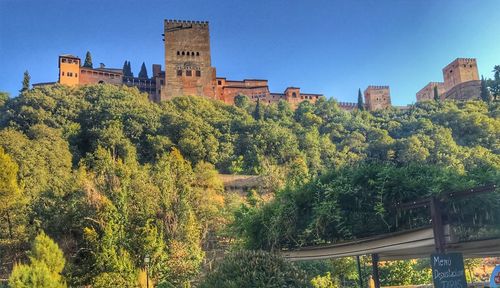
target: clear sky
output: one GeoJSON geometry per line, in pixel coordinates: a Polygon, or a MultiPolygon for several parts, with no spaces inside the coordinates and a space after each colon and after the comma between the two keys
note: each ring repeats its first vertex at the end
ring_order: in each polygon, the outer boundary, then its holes
{"type": "Polygon", "coordinates": [[[319,93],[344,101],[356,101],[358,88],[364,89],[368,85],[390,85],[393,105],[402,105],[415,102],[415,93],[430,81],[442,81],[442,68],[457,57],[473,57],[478,59],[479,73],[490,78],[493,66],[500,63],[500,0],[494,0],[298,0],[197,0],[160,0],[156,1],[130,0],[0,0],[0,91],[8,91],[15,97],[21,85],[23,71],[29,70],[33,83],[56,81],[58,73],[57,58],[59,54],[68,53],[84,58],[86,50],[91,50],[94,65],[103,62],[108,67],[122,67],[125,60],[131,61],[133,71],[137,76],[141,63],[145,61],[151,76],[151,64],[164,64],[162,39],[163,19],[198,20],[210,21],[212,64],[217,70],[217,75],[231,79],[257,78],[268,79],[272,92],[281,92],[288,86],[299,86],[304,92],[319,93]]]}

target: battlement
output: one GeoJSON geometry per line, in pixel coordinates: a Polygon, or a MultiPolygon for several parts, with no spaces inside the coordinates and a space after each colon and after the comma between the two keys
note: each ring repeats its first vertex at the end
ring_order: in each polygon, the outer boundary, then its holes
{"type": "Polygon", "coordinates": [[[357,103],[351,102],[338,102],[338,105],[342,107],[351,107],[353,108],[357,106],[357,103]]]}
{"type": "Polygon", "coordinates": [[[477,60],[474,58],[457,58],[442,69],[445,71],[451,69],[455,66],[462,64],[472,65],[476,65],[477,64],[477,60]]]}
{"type": "Polygon", "coordinates": [[[371,85],[367,87],[367,90],[376,90],[385,89],[389,89],[389,86],[385,85],[371,85]]]}
{"type": "Polygon", "coordinates": [[[476,63],[476,59],[474,58],[458,58],[454,61],[457,61],[461,63],[476,63]]]}
{"type": "Polygon", "coordinates": [[[198,21],[184,20],[166,19],[163,21],[165,22],[165,26],[170,26],[177,25],[181,24],[182,25],[186,24],[193,25],[201,27],[207,27],[209,23],[208,21],[198,21]]]}

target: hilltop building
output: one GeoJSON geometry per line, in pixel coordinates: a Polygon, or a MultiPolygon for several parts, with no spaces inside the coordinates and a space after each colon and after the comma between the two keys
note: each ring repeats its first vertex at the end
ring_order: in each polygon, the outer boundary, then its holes
{"type": "MultiPolygon", "coordinates": [[[[108,68],[101,64],[99,68],[90,68],[81,66],[81,59],[69,54],[59,55],[59,76],[58,83],[70,86],[104,83],[137,87],[140,91],[148,94],[151,101],[158,102],[180,96],[193,95],[220,100],[228,104],[234,104],[235,96],[244,95],[253,101],[259,100],[263,103],[275,103],[281,100],[288,102],[294,109],[303,101],[315,102],[324,95],[314,93],[302,93],[298,87],[289,87],[282,93],[269,92],[268,80],[249,79],[241,80],[228,80],[223,77],[216,77],[216,68],[211,65],[211,57],[209,27],[208,21],[190,21],[164,20],[164,58],[165,70],[161,70],[161,64],[152,64],[152,78],[126,77],[122,69],[108,68]]],[[[38,83],[33,86],[52,84],[55,83],[38,83]]],[[[350,109],[355,103],[343,105],[350,109]]]]}
{"type": "Polygon", "coordinates": [[[365,105],[368,111],[372,111],[389,108],[391,105],[390,89],[389,86],[369,86],[364,90],[365,105]]]}
{"type": "Polygon", "coordinates": [[[480,96],[480,90],[481,82],[479,78],[476,58],[458,58],[442,69],[444,82],[430,82],[416,94],[417,102],[430,100],[434,100],[434,86],[438,86],[438,92],[441,100],[463,100],[479,98],[480,96]]]}
{"type": "Polygon", "coordinates": [[[443,97],[446,90],[443,82],[430,82],[416,94],[417,102],[434,100],[434,87],[438,86],[437,87],[438,91],[438,95],[440,98],[443,97]]]}
{"type": "MultiPolygon", "coordinates": [[[[299,87],[288,87],[282,92],[270,92],[268,80],[258,79],[230,80],[216,75],[216,68],[212,66],[211,59],[209,24],[204,21],[192,21],[164,20],[164,64],[165,70],[158,64],[152,64],[152,74],[151,78],[130,77],[124,75],[123,69],[107,68],[103,63],[97,68],[90,68],[82,66],[80,58],[67,54],[59,55],[59,76],[58,83],[71,86],[104,83],[137,87],[140,91],[148,94],[151,101],[157,102],[187,95],[194,95],[222,101],[228,104],[234,104],[235,96],[244,95],[253,101],[267,104],[276,103],[281,100],[288,102],[295,109],[301,102],[306,101],[313,103],[325,96],[317,93],[303,93],[299,87]]],[[[389,86],[369,86],[365,91],[365,103],[368,110],[384,109],[391,106],[389,86]]],[[[339,102],[339,108],[350,111],[357,109],[357,103],[349,102],[339,102]]],[[[40,83],[33,86],[44,85],[55,83],[40,83]]]]}

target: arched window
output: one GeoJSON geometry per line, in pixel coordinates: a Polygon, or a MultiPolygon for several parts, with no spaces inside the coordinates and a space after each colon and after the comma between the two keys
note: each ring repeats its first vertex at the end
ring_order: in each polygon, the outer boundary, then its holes
{"type": "Polygon", "coordinates": [[[182,53],[183,57],[185,54],[185,52],[183,50],[182,53]]]}
{"type": "Polygon", "coordinates": [[[295,92],[293,92],[292,95],[293,98],[296,98],[297,96],[295,92]]]}
{"type": "Polygon", "coordinates": [[[201,54],[198,52],[196,52],[196,56],[199,56],[201,54]]]}

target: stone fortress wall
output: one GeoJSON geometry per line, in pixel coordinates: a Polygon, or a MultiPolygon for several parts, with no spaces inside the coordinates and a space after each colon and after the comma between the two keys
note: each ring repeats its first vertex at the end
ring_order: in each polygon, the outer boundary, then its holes
{"type": "Polygon", "coordinates": [[[476,59],[472,58],[457,58],[442,69],[444,82],[430,82],[416,94],[417,102],[433,100],[434,98],[433,87],[438,84],[438,90],[441,100],[464,100],[480,98],[480,90],[481,82],[479,78],[477,63],[476,59]]]}

